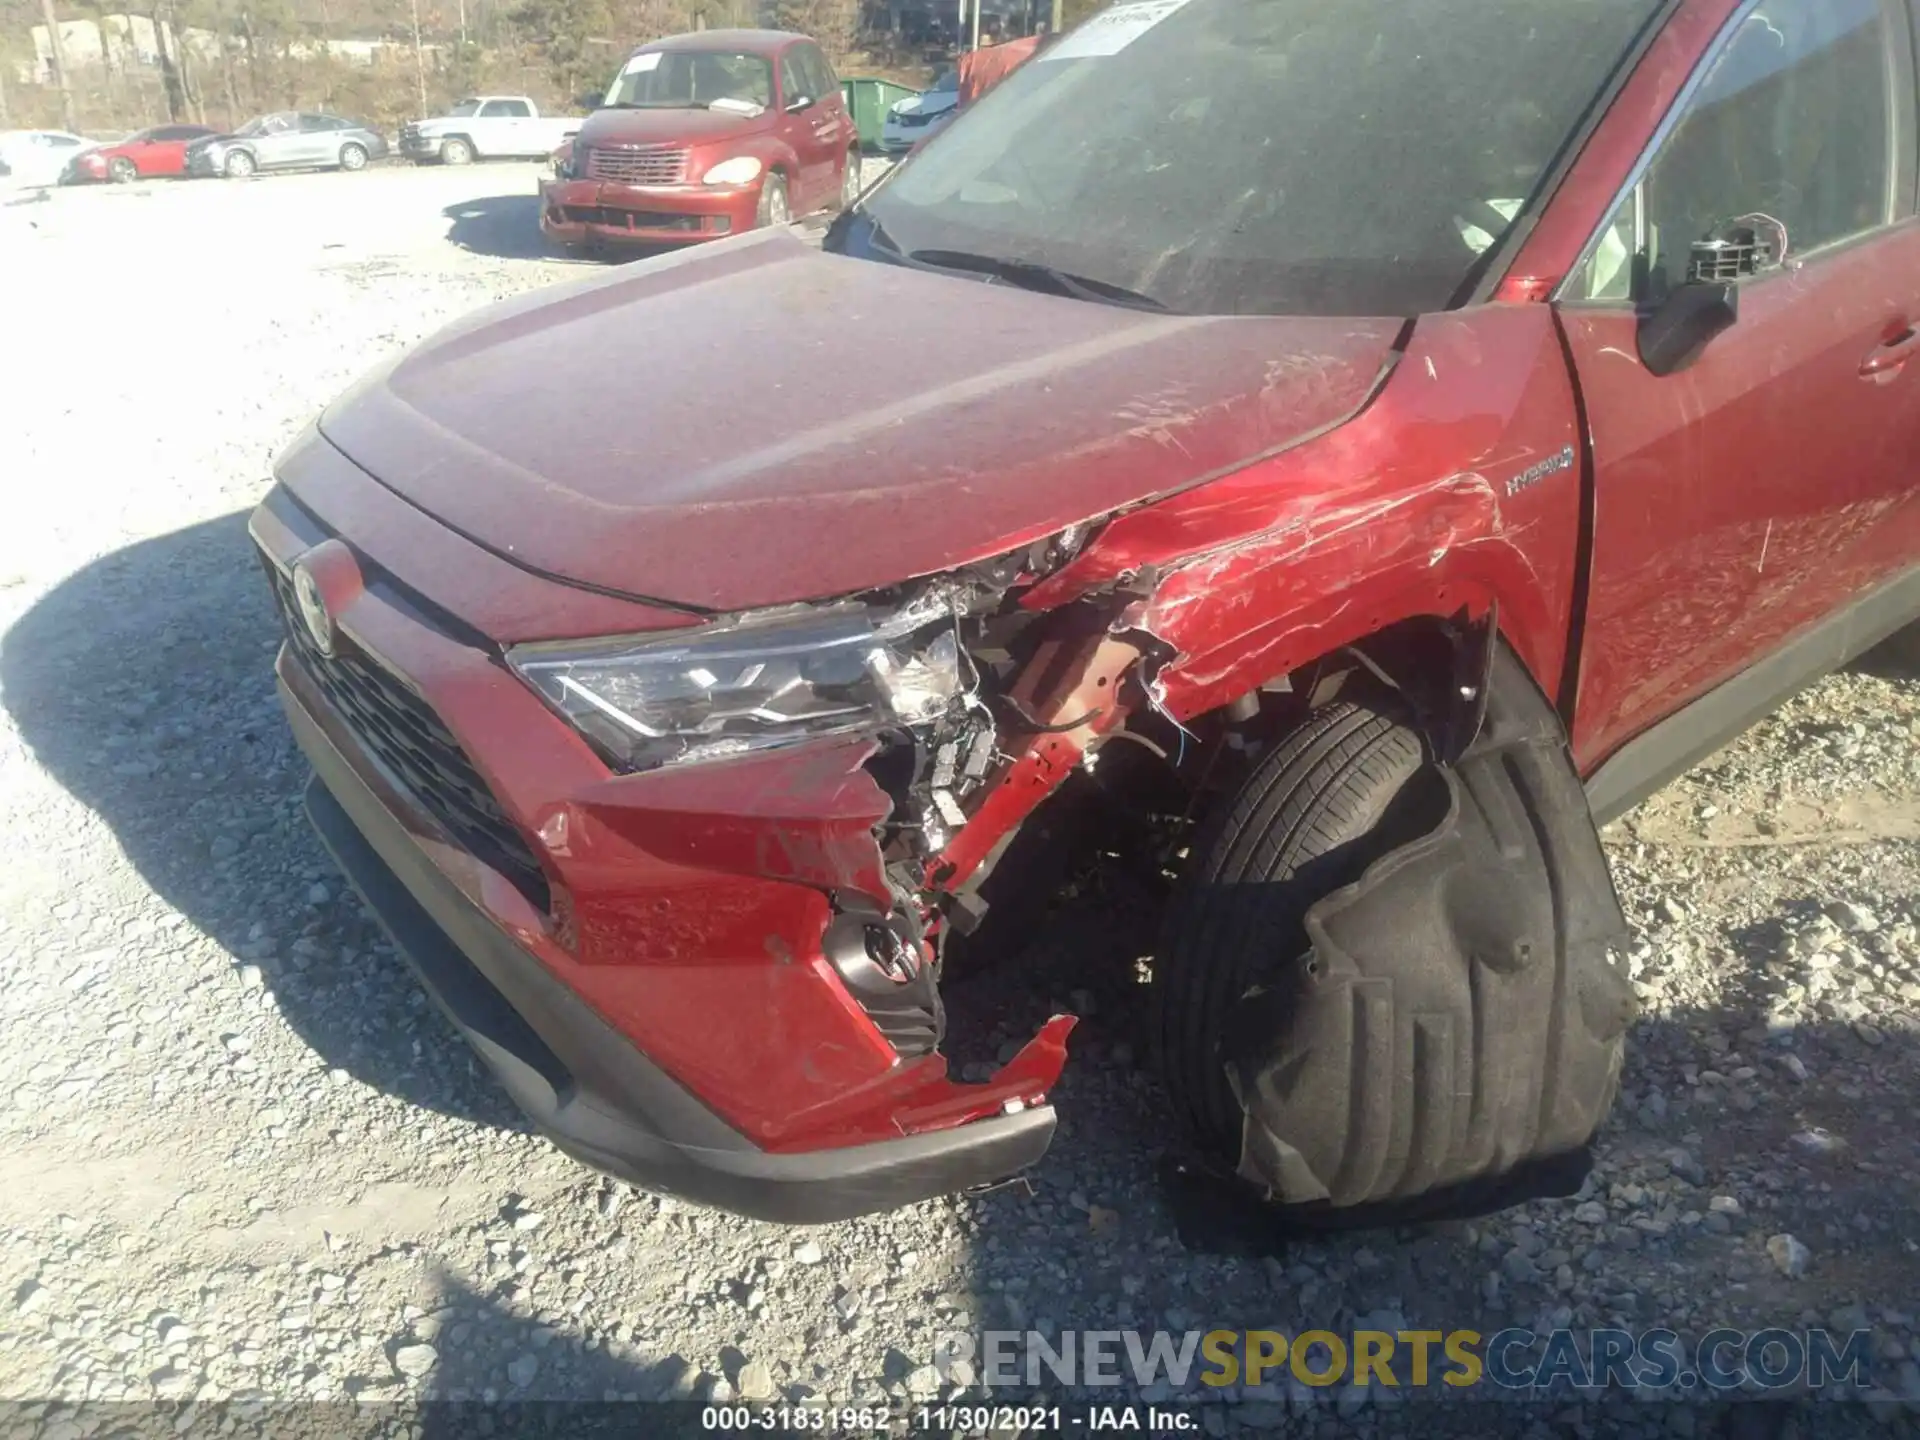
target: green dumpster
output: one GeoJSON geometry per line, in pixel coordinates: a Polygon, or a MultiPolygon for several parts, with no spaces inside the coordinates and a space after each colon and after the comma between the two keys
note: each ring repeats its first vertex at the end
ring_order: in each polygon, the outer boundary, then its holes
{"type": "Polygon", "coordinates": [[[855,123],[862,149],[868,152],[879,151],[886,116],[895,103],[920,92],[878,77],[849,77],[842,80],[842,88],[848,109],[855,123]]]}

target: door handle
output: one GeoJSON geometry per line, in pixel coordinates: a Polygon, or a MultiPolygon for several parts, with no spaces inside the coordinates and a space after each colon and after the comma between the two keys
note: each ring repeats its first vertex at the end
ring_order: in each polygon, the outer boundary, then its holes
{"type": "Polygon", "coordinates": [[[1865,378],[1881,378],[1898,370],[1920,353],[1920,331],[1909,325],[1902,334],[1884,343],[1871,352],[1861,364],[1859,373],[1865,378]]]}

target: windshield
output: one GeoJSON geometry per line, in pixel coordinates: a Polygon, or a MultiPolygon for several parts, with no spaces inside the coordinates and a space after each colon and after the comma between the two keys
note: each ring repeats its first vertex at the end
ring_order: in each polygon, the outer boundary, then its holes
{"type": "Polygon", "coordinates": [[[257,117],[246,122],[234,134],[241,136],[257,136],[266,133],[268,128],[268,122],[272,117],[257,117]]]}
{"type": "Polygon", "coordinates": [[[756,112],[772,104],[772,74],[770,62],[763,56],[717,51],[644,52],[631,58],[608,91],[604,104],[610,107],[661,108],[708,108],[720,102],[722,108],[737,107],[756,112]]]}
{"type": "Polygon", "coordinates": [[[961,116],[861,208],[879,227],[881,248],[954,252],[1045,265],[1186,313],[1391,316],[1443,309],[1453,301],[1548,170],[1661,0],[1130,0],[1100,12],[1025,65],[961,116]]]}
{"type": "Polygon", "coordinates": [[[449,117],[470,117],[477,116],[482,102],[477,99],[469,98],[460,101],[446,112],[449,117]]]}
{"type": "Polygon", "coordinates": [[[948,70],[941,73],[928,88],[928,93],[941,94],[958,92],[958,78],[957,71],[948,70]]]}

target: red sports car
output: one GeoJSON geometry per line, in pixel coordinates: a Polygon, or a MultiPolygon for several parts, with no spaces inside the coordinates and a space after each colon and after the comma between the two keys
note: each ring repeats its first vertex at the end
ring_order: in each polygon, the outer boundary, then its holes
{"type": "Polygon", "coordinates": [[[80,181],[103,180],[124,183],[140,178],[185,174],[185,154],[188,143],[196,139],[221,133],[215,128],[201,125],[165,125],[142,131],[121,142],[92,150],[75,160],[72,178],[80,181]]]}

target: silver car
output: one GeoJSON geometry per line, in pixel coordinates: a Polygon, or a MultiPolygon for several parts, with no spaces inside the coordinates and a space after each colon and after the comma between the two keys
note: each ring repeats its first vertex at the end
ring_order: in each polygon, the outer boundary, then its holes
{"type": "Polygon", "coordinates": [[[304,168],[335,168],[354,172],[389,153],[387,138],[362,122],[313,112],[278,112],[254,118],[231,134],[207,137],[190,143],[185,156],[189,175],[245,178],[259,171],[304,168]]]}

